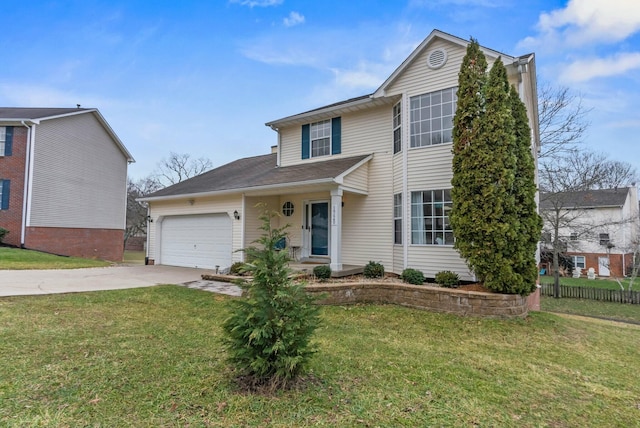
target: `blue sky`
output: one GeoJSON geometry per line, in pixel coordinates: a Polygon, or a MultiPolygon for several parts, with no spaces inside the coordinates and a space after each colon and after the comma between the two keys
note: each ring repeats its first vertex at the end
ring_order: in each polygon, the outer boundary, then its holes
{"type": "Polygon", "coordinates": [[[615,159],[627,161],[640,168],[640,3],[636,0],[404,0],[332,0],[318,1],[272,0],[167,1],[105,0],[35,0],[28,2],[5,0],[3,4],[3,34],[0,39],[4,56],[0,73],[0,105],[10,107],[98,107],[137,161],[129,170],[133,179],[148,175],[171,151],[209,157],[216,167],[238,158],[267,153],[277,136],[263,123],[348,98],[373,92],[434,28],[465,38],[474,37],[484,46],[513,55],[536,52],[539,82],[565,86],[582,95],[585,106],[593,109],[588,117],[591,124],[584,144],[615,159]]]}

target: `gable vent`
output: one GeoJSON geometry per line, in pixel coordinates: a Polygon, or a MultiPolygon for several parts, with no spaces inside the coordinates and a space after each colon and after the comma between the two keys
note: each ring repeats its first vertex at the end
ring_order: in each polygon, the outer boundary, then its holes
{"type": "Polygon", "coordinates": [[[437,69],[442,67],[446,63],[447,59],[447,54],[445,50],[441,48],[436,49],[429,53],[427,60],[428,66],[432,69],[437,69]]]}

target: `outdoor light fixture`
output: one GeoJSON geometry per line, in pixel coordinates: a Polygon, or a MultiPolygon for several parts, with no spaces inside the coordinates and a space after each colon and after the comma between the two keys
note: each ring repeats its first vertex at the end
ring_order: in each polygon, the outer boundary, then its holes
{"type": "Polygon", "coordinates": [[[236,209],[233,214],[235,219],[238,220],[240,219],[240,215],[236,209]]]}
{"type": "Polygon", "coordinates": [[[151,222],[149,223],[153,222],[153,220],[151,216],[149,214],[147,217],[148,222],[151,222]]]}

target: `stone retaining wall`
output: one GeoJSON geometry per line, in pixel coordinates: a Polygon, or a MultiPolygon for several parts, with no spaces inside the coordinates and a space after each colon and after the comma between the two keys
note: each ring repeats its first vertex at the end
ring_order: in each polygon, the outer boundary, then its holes
{"type": "Polygon", "coordinates": [[[460,290],[429,286],[421,286],[405,284],[362,283],[318,284],[309,285],[305,288],[309,293],[317,295],[326,294],[318,303],[328,305],[344,305],[360,303],[390,303],[415,308],[460,315],[499,318],[522,318],[527,316],[528,311],[527,298],[519,295],[513,295],[460,290]]]}

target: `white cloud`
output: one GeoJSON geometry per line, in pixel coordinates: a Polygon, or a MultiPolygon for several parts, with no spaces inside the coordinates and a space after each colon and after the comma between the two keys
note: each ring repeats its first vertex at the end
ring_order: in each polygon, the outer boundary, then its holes
{"type": "Polygon", "coordinates": [[[277,6],[283,3],[284,0],[228,0],[232,3],[239,4],[243,6],[247,6],[251,8],[256,7],[264,7],[277,6]]]}
{"type": "Polygon", "coordinates": [[[293,11],[288,15],[290,16],[283,18],[283,22],[286,27],[290,27],[301,24],[305,22],[305,17],[297,12],[293,11]]]}
{"type": "Polygon", "coordinates": [[[606,58],[597,58],[577,60],[564,69],[560,76],[560,80],[567,83],[576,82],[582,82],[601,77],[609,77],[623,74],[631,70],[640,69],[640,52],[635,52],[631,53],[624,53],[606,58]]]}
{"type": "Polygon", "coordinates": [[[549,46],[556,47],[560,44],[565,44],[571,46],[583,46],[593,43],[614,43],[625,39],[640,30],[640,2],[633,0],[570,0],[566,7],[540,14],[537,26],[540,33],[536,36],[527,38],[520,42],[521,46],[533,47],[538,46],[549,46]]]}

